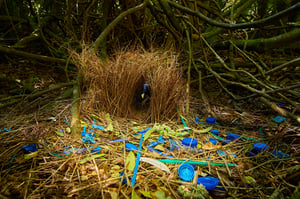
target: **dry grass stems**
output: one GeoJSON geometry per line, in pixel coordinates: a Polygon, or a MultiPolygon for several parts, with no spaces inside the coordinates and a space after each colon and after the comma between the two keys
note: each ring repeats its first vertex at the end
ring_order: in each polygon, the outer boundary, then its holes
{"type": "Polygon", "coordinates": [[[94,111],[98,112],[102,111],[110,113],[117,116],[128,118],[137,118],[152,122],[160,120],[169,120],[175,117],[178,109],[183,100],[183,81],[180,72],[176,66],[176,56],[170,52],[163,53],[158,51],[152,52],[143,52],[138,50],[120,51],[115,56],[103,61],[94,53],[88,49],[84,49],[81,54],[75,54],[74,58],[81,70],[84,77],[84,83],[87,89],[86,100],[84,104],[84,109],[89,109],[89,111],[94,111]],[[144,83],[150,84],[151,99],[149,104],[143,104],[140,98],[144,83]]]}

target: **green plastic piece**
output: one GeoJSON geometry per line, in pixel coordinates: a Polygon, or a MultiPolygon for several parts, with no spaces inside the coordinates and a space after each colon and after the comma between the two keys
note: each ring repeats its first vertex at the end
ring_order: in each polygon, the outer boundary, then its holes
{"type": "Polygon", "coordinates": [[[222,166],[228,166],[233,167],[238,165],[231,163],[226,164],[224,163],[205,162],[197,161],[193,161],[187,160],[189,161],[184,160],[180,160],[164,159],[155,159],[163,163],[168,163],[179,164],[183,163],[187,164],[204,165],[222,166]]]}

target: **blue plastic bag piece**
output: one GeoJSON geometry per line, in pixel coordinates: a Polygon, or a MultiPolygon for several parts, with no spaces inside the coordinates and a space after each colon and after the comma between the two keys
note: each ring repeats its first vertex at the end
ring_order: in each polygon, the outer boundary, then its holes
{"type": "Polygon", "coordinates": [[[26,145],[22,146],[23,149],[30,152],[34,152],[37,151],[36,144],[28,144],[30,145],[26,145]]]}
{"type": "Polygon", "coordinates": [[[193,180],[195,172],[194,167],[192,165],[188,164],[182,164],[178,169],[178,174],[181,179],[181,180],[185,181],[189,181],[193,180]]]}
{"type": "Polygon", "coordinates": [[[173,151],[175,149],[179,149],[180,148],[176,142],[177,141],[175,141],[170,138],[169,137],[170,151],[173,151]]]}
{"type": "MultiPolygon", "coordinates": [[[[127,180],[125,176],[123,178],[124,172],[125,171],[120,172],[120,174],[121,180],[123,176],[122,184],[126,184],[127,182],[127,180]]],[[[129,177],[129,180],[131,180],[131,177],[129,177]]]]}
{"type": "Polygon", "coordinates": [[[226,156],[227,155],[226,152],[219,150],[217,150],[217,153],[221,156],[226,156]]]}
{"type": "Polygon", "coordinates": [[[209,138],[209,141],[213,144],[215,145],[217,143],[217,139],[213,138],[209,138]]]}
{"type": "Polygon", "coordinates": [[[280,116],[276,116],[275,118],[271,118],[271,120],[275,121],[277,123],[281,123],[287,118],[280,116]]]}
{"type": "Polygon", "coordinates": [[[163,144],[165,143],[165,140],[163,139],[163,135],[160,135],[158,139],[158,143],[163,144]]]}
{"type": "Polygon", "coordinates": [[[130,151],[136,152],[138,149],[138,147],[131,143],[126,143],[125,145],[125,149],[129,150],[130,151]]]}
{"type": "Polygon", "coordinates": [[[279,102],[277,102],[277,105],[281,106],[285,105],[283,103],[279,102]]]}
{"type": "Polygon", "coordinates": [[[288,158],[289,156],[290,155],[279,151],[274,150],[272,154],[276,157],[281,158],[279,159],[284,158],[288,158]]]}
{"type": "Polygon", "coordinates": [[[240,138],[241,136],[237,134],[231,133],[229,135],[228,133],[226,139],[232,141],[240,138]]]}
{"type": "Polygon", "coordinates": [[[213,129],[212,128],[211,133],[215,135],[219,135],[220,133],[217,129],[213,129]]]}
{"type": "Polygon", "coordinates": [[[207,117],[206,119],[206,123],[209,124],[215,124],[216,123],[216,119],[213,117],[207,117]]]}
{"type": "Polygon", "coordinates": [[[91,150],[91,153],[96,153],[96,152],[100,153],[101,148],[99,146],[95,147],[95,148],[91,150]]]}
{"type": "Polygon", "coordinates": [[[219,179],[217,178],[212,177],[208,176],[204,177],[198,177],[197,182],[197,184],[201,184],[208,190],[212,190],[216,188],[216,187],[219,183],[219,179]]]}
{"type": "Polygon", "coordinates": [[[102,130],[106,129],[104,128],[106,127],[95,125],[97,124],[92,124],[92,128],[102,130]]]}

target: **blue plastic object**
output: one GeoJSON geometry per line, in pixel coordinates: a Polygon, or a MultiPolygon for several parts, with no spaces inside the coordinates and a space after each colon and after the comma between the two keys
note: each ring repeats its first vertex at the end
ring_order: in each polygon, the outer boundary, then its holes
{"type": "Polygon", "coordinates": [[[213,144],[215,145],[217,143],[217,139],[213,138],[209,138],[209,141],[213,144]]]}
{"type": "Polygon", "coordinates": [[[232,141],[240,138],[241,136],[237,134],[231,133],[229,135],[228,133],[226,139],[232,141]]]}
{"type": "Polygon", "coordinates": [[[212,128],[211,133],[215,135],[219,135],[220,133],[217,129],[213,129],[212,128]]]}
{"type": "Polygon", "coordinates": [[[226,156],[227,155],[226,152],[219,150],[217,150],[217,153],[221,156],[226,156]]]}
{"type": "Polygon", "coordinates": [[[290,155],[279,151],[274,150],[276,151],[272,151],[274,152],[272,154],[277,157],[280,158],[288,158],[289,156],[290,155]]]}
{"type": "Polygon", "coordinates": [[[23,149],[30,152],[34,152],[37,151],[36,144],[28,144],[30,145],[26,145],[22,146],[23,149]]]}
{"type": "Polygon", "coordinates": [[[187,147],[191,147],[192,148],[197,146],[198,142],[196,139],[192,138],[185,138],[182,140],[182,144],[187,147]]]}
{"type": "Polygon", "coordinates": [[[281,123],[287,118],[280,116],[276,116],[275,118],[271,118],[271,120],[275,121],[277,123],[281,123]]]}
{"type": "Polygon", "coordinates": [[[254,156],[263,151],[267,150],[269,147],[267,144],[261,143],[255,143],[254,142],[253,147],[249,152],[249,156],[254,156]]]}
{"type": "Polygon", "coordinates": [[[178,174],[181,179],[181,180],[185,181],[189,181],[193,180],[195,171],[194,172],[194,167],[192,165],[188,164],[182,164],[178,169],[178,174]]]}
{"type": "Polygon", "coordinates": [[[160,135],[158,139],[158,143],[163,144],[165,143],[165,140],[163,139],[163,135],[160,135]]]}
{"type": "Polygon", "coordinates": [[[128,151],[133,151],[134,152],[138,150],[138,147],[133,144],[129,143],[126,143],[125,145],[125,149],[130,150],[128,151]]]}
{"type": "Polygon", "coordinates": [[[216,123],[216,119],[213,117],[207,117],[206,119],[206,123],[209,124],[215,124],[216,123]]]}
{"type": "Polygon", "coordinates": [[[104,128],[106,127],[95,125],[97,124],[92,124],[92,128],[102,130],[106,129],[104,128]]]}
{"type": "Polygon", "coordinates": [[[98,145],[97,147],[96,147],[90,151],[92,152],[90,153],[99,153],[101,149],[98,145]]]}
{"type": "Polygon", "coordinates": [[[216,188],[216,187],[219,183],[219,179],[214,177],[207,176],[205,177],[198,177],[197,182],[197,184],[201,184],[208,190],[212,190],[216,188]]]}

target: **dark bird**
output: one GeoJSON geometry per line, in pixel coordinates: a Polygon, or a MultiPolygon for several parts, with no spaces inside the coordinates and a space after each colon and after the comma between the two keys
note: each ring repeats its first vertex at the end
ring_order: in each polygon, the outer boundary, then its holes
{"type": "Polygon", "coordinates": [[[141,94],[142,104],[145,104],[150,102],[150,85],[146,83],[143,85],[143,90],[141,94]]]}

